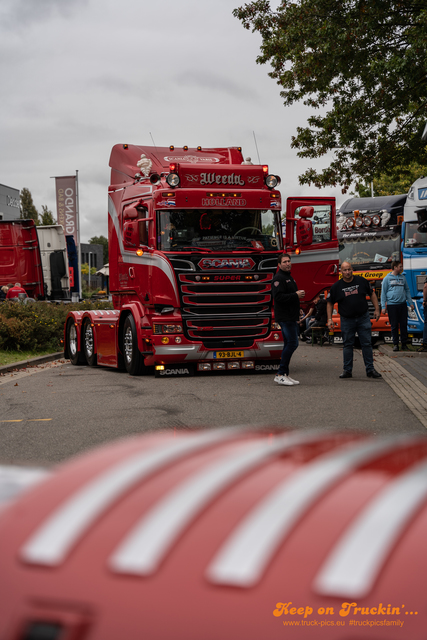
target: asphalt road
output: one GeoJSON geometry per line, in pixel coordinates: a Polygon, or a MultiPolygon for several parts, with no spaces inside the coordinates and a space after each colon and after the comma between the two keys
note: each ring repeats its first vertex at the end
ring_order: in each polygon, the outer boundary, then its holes
{"type": "Polygon", "coordinates": [[[352,380],[340,380],[338,376],[342,369],[342,352],[339,346],[318,347],[302,344],[295,354],[292,363],[291,375],[302,383],[298,386],[284,387],[273,383],[273,373],[255,374],[251,373],[198,376],[190,378],[157,379],[153,377],[131,377],[126,373],[106,368],[74,367],[67,361],[57,361],[0,377],[0,462],[47,463],[60,461],[87,449],[126,435],[161,429],[209,428],[219,426],[244,425],[304,429],[310,428],[365,431],[377,434],[384,433],[413,432],[427,435],[426,429],[384,380],[373,380],[366,377],[361,356],[357,354],[352,380]]]}

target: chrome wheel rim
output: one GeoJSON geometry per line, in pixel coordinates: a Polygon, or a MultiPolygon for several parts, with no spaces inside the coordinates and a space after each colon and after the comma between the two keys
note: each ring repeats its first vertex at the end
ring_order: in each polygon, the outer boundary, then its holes
{"type": "Polygon", "coordinates": [[[91,357],[93,354],[94,345],[93,344],[93,333],[92,328],[90,324],[86,324],[85,329],[84,337],[85,343],[85,349],[87,356],[91,357]]]}
{"type": "Polygon", "coordinates": [[[123,339],[124,347],[124,354],[126,361],[126,362],[131,363],[132,361],[133,347],[133,342],[132,331],[130,327],[127,327],[124,334],[124,341],[123,339]]]}
{"type": "Polygon", "coordinates": [[[70,324],[69,335],[69,350],[72,357],[76,356],[77,352],[77,333],[76,328],[74,324],[70,324]]]}

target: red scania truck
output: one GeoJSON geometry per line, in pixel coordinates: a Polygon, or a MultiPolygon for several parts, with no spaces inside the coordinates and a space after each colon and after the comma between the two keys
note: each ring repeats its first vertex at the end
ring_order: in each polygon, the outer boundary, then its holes
{"type": "Polygon", "coordinates": [[[269,172],[267,165],[256,165],[244,160],[240,148],[203,148],[145,147],[125,144],[114,146],[110,157],[111,181],[108,206],[110,290],[115,310],[70,312],[65,324],[65,355],[74,364],[102,365],[126,369],[133,376],[153,368],[157,375],[191,375],[195,372],[250,369],[258,370],[275,369],[283,347],[280,329],[275,323],[272,308],[271,282],[277,268],[277,257],[285,249],[292,254],[294,276],[300,288],[306,290],[306,305],[321,291],[329,288],[338,277],[338,249],[334,198],[288,198],[284,248],[281,221],[281,197],[276,188],[281,179],[269,172]]]}

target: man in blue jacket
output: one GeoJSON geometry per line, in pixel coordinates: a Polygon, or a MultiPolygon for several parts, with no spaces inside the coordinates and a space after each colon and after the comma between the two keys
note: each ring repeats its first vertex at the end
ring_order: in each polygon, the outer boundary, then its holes
{"type": "Polygon", "coordinates": [[[403,268],[403,264],[399,261],[392,261],[392,270],[384,279],[382,283],[381,300],[382,313],[387,312],[389,317],[393,342],[394,346],[392,351],[399,351],[399,326],[400,331],[402,350],[408,350],[407,342],[408,338],[407,329],[407,309],[408,305],[413,311],[414,307],[406,279],[402,274],[403,268]]]}

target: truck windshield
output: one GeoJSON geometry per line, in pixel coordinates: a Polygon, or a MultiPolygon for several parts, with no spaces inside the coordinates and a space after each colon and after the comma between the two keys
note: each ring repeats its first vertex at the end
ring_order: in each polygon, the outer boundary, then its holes
{"type": "Polygon", "coordinates": [[[397,232],[386,232],[382,235],[381,232],[339,233],[339,257],[340,263],[347,260],[355,269],[359,266],[365,269],[369,267],[375,269],[379,268],[386,263],[390,268],[392,260],[398,260],[400,253],[400,234],[397,232]]]}
{"type": "Polygon", "coordinates": [[[410,222],[405,224],[405,242],[404,244],[405,248],[420,247],[427,247],[427,233],[421,233],[418,231],[419,223],[417,222],[410,222]]]}
{"type": "Polygon", "coordinates": [[[211,209],[207,210],[179,209],[179,210],[158,211],[158,225],[157,244],[159,249],[165,251],[209,251],[250,250],[257,251],[278,250],[279,231],[277,227],[277,217],[274,211],[268,210],[255,210],[211,209]]]}

